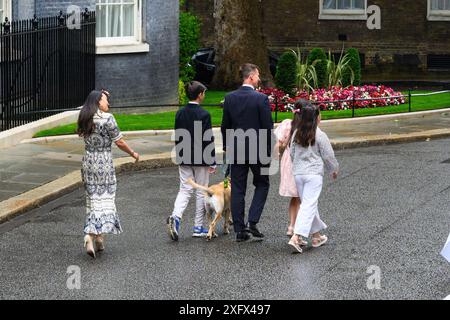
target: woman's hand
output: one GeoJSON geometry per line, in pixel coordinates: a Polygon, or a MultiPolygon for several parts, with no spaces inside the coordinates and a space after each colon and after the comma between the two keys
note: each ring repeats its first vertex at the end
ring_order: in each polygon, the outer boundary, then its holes
{"type": "Polygon", "coordinates": [[[115,142],[116,144],[119,148],[120,149],[125,152],[136,160],[136,164],[139,160],[139,153],[135,152],[134,150],[130,148],[123,138],[122,138],[115,142]]]}

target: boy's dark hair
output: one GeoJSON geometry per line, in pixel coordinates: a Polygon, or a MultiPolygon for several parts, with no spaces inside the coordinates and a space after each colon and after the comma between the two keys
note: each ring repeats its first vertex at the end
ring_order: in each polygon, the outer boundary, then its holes
{"type": "Polygon", "coordinates": [[[318,124],[318,118],[320,114],[320,110],[317,106],[312,104],[308,101],[300,100],[295,103],[295,108],[297,112],[295,112],[294,119],[292,125],[292,129],[293,131],[297,130],[294,139],[295,142],[303,147],[313,146],[315,144],[316,132],[318,124]]]}
{"type": "Polygon", "coordinates": [[[191,101],[196,100],[201,93],[206,91],[207,90],[206,86],[201,83],[197,81],[190,81],[186,86],[186,92],[189,100],[191,101]]]}
{"type": "Polygon", "coordinates": [[[253,73],[257,70],[259,70],[259,68],[257,65],[248,63],[244,63],[240,68],[240,75],[242,79],[243,80],[247,79],[253,73]]]}

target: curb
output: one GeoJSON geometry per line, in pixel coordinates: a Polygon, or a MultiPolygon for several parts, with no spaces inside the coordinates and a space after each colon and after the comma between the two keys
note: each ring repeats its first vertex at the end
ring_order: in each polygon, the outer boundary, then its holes
{"type": "Polygon", "coordinates": [[[444,108],[432,110],[401,113],[397,113],[389,114],[374,116],[367,116],[351,118],[334,119],[324,120],[320,122],[324,124],[327,123],[329,124],[338,123],[364,122],[374,122],[393,119],[416,118],[421,118],[441,113],[446,113],[450,112],[450,108],[444,108]]]}
{"type": "Polygon", "coordinates": [[[14,146],[38,132],[42,130],[49,129],[55,126],[68,124],[76,121],[79,111],[68,111],[32,122],[15,128],[0,132],[0,149],[14,146]]]}
{"type": "MultiPolygon", "coordinates": [[[[36,208],[55,199],[73,191],[82,186],[80,171],[76,170],[58,179],[29,191],[4,201],[0,202],[0,223],[6,222],[16,216],[25,212],[36,208]]],[[[130,158],[119,158],[114,160],[114,165],[116,169],[116,173],[154,169],[174,166],[170,153],[162,153],[157,155],[143,156],[139,163],[135,164],[130,158]]]]}
{"type": "Polygon", "coordinates": [[[353,148],[367,147],[392,144],[414,142],[425,141],[429,141],[432,139],[438,139],[450,137],[450,129],[435,129],[426,131],[404,134],[377,135],[375,136],[360,137],[359,139],[348,139],[346,142],[343,138],[341,141],[334,141],[331,138],[331,142],[335,150],[341,150],[353,148]]]}
{"type": "MultiPolygon", "coordinates": [[[[72,172],[67,175],[49,183],[27,192],[4,201],[0,203],[0,224],[7,221],[20,214],[38,207],[72,191],[82,186],[80,171],[78,170],[72,172]]],[[[441,138],[450,137],[450,129],[438,129],[426,131],[406,134],[401,134],[383,135],[367,137],[361,137],[358,139],[349,139],[346,141],[342,139],[338,141],[332,139],[331,141],[335,150],[343,150],[347,149],[401,143],[423,141],[428,141],[441,138]]],[[[128,157],[115,159],[114,164],[117,174],[127,172],[147,170],[177,166],[172,162],[171,152],[167,152],[155,155],[142,156],[140,162],[136,163],[128,157]]],[[[216,150],[216,155],[219,156],[223,153],[216,150]]]]}

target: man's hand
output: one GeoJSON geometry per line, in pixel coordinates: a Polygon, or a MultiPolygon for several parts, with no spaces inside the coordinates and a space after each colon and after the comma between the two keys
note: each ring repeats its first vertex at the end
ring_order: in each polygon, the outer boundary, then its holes
{"type": "Polygon", "coordinates": [[[338,176],[338,172],[333,172],[332,175],[332,179],[335,180],[336,180],[338,176]]]}

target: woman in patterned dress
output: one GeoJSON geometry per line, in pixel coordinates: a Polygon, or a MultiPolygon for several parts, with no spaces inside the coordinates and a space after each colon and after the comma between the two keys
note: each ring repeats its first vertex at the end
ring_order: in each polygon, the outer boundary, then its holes
{"type": "Polygon", "coordinates": [[[92,91],[87,98],[80,112],[78,120],[78,135],[84,138],[85,146],[85,153],[82,162],[81,173],[86,192],[86,211],[87,215],[84,230],[84,245],[89,255],[95,258],[95,251],[104,251],[104,234],[120,234],[122,229],[115,205],[116,179],[111,149],[113,142],[122,150],[138,161],[140,156],[130,148],[124,140],[113,115],[108,113],[109,107],[108,98],[110,94],[106,91],[92,91]]]}

